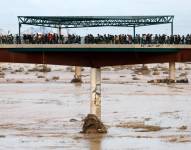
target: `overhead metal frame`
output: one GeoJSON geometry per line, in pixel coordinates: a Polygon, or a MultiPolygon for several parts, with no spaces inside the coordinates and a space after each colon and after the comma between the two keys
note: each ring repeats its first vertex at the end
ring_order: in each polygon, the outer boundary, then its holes
{"type": "Polygon", "coordinates": [[[132,27],[133,29],[133,34],[135,37],[136,27],[138,27],[163,24],[171,24],[171,34],[173,34],[173,24],[174,16],[172,15],[168,15],[164,16],[18,16],[19,26],[19,35],[20,37],[22,24],[28,25],[39,26],[55,28],[58,28],[60,33],[62,28],[76,28],[97,27],[102,27],[106,26],[115,27],[132,27]]]}

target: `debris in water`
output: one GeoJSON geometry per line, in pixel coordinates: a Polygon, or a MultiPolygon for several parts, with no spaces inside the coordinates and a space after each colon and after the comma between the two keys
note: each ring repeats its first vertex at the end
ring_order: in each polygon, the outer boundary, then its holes
{"type": "Polygon", "coordinates": [[[181,130],[187,130],[188,127],[186,126],[182,126],[177,129],[181,130]]]}
{"type": "Polygon", "coordinates": [[[40,75],[38,76],[36,77],[38,78],[45,78],[45,76],[40,75]]]}
{"type": "Polygon", "coordinates": [[[79,120],[75,119],[70,119],[70,122],[77,122],[79,120]]]}
{"type": "Polygon", "coordinates": [[[170,79],[154,79],[156,80],[151,80],[147,82],[150,83],[167,83],[168,84],[175,83],[177,81],[170,79]]]}
{"type": "Polygon", "coordinates": [[[49,79],[45,79],[46,82],[49,82],[49,79]]]}
{"type": "Polygon", "coordinates": [[[0,78],[4,78],[5,74],[6,73],[0,72],[0,78]]]}
{"type": "Polygon", "coordinates": [[[131,78],[134,80],[140,80],[140,78],[136,77],[131,78]]]}
{"type": "Polygon", "coordinates": [[[180,79],[179,79],[175,82],[178,83],[189,83],[189,82],[188,78],[182,78],[180,79]]]}
{"type": "Polygon", "coordinates": [[[157,79],[148,81],[148,83],[165,83],[169,84],[174,83],[189,83],[189,82],[188,78],[182,78],[180,79],[175,80],[177,81],[170,79],[157,79]]]}
{"type": "Polygon", "coordinates": [[[5,138],[7,136],[3,135],[0,135],[0,138],[5,138]]]}
{"type": "Polygon", "coordinates": [[[24,72],[24,68],[21,67],[21,68],[15,70],[15,72],[24,72]]]}
{"type": "Polygon", "coordinates": [[[144,75],[149,75],[151,71],[147,66],[144,66],[140,68],[137,68],[134,70],[135,74],[144,75]]]}
{"type": "Polygon", "coordinates": [[[161,138],[165,139],[165,141],[175,143],[182,143],[191,142],[191,137],[187,135],[174,135],[170,136],[162,136],[161,138]]]}
{"type": "Polygon", "coordinates": [[[182,73],[178,76],[181,77],[185,77],[189,74],[187,73],[182,73]]]}
{"type": "Polygon", "coordinates": [[[155,71],[154,70],[153,75],[160,75],[160,72],[159,71],[155,71]]]}
{"type": "Polygon", "coordinates": [[[51,80],[55,80],[54,81],[61,79],[57,76],[55,76],[51,78],[53,79],[51,80]]]}
{"type": "Polygon", "coordinates": [[[47,65],[37,65],[37,66],[33,68],[28,70],[30,72],[51,72],[51,68],[47,67],[47,65]]]}
{"type": "Polygon", "coordinates": [[[19,80],[17,81],[15,82],[17,83],[22,83],[24,82],[19,80]]]}
{"type": "Polygon", "coordinates": [[[121,75],[120,78],[123,78],[127,76],[121,75]]]}
{"type": "Polygon", "coordinates": [[[125,123],[121,123],[118,125],[116,126],[118,127],[125,128],[140,129],[144,129],[142,130],[137,130],[137,132],[154,132],[159,131],[164,129],[168,129],[167,128],[163,128],[159,126],[149,125],[145,125],[145,123],[143,122],[129,122],[125,123]]]}
{"type": "Polygon", "coordinates": [[[81,133],[91,134],[92,133],[99,133],[104,134],[102,133],[107,133],[107,130],[103,123],[99,120],[97,116],[93,114],[88,114],[88,116],[84,119],[84,123],[82,132],[81,133]]]}
{"type": "Polygon", "coordinates": [[[109,80],[110,80],[110,78],[102,78],[102,80],[106,80],[104,81],[109,80]]]}
{"type": "Polygon", "coordinates": [[[71,83],[82,83],[82,80],[80,79],[75,78],[71,80],[71,83]]]}

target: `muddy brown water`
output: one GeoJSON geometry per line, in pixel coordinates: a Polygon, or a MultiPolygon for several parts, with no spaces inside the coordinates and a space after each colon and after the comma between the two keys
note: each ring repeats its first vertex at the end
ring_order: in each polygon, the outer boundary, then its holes
{"type": "Polygon", "coordinates": [[[87,150],[172,150],[191,150],[191,84],[174,84],[170,85],[162,84],[149,84],[145,82],[113,82],[120,75],[124,75],[123,80],[127,80],[126,73],[121,72],[110,75],[102,75],[110,79],[102,84],[102,120],[108,129],[108,133],[104,135],[91,135],[81,134],[83,120],[89,112],[90,98],[90,86],[88,82],[80,85],[71,84],[69,79],[67,83],[61,82],[31,83],[15,84],[17,83],[0,83],[0,150],[24,150],[29,149],[46,150],[59,149],[76,150],[80,149],[87,150]],[[142,132],[147,127],[157,127],[160,129],[142,132]],[[185,130],[181,130],[182,126],[186,126],[185,130]]]}

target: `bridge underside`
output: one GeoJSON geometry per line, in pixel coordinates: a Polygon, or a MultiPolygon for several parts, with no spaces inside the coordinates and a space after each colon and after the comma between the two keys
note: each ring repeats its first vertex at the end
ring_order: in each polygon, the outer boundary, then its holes
{"type": "Polygon", "coordinates": [[[186,62],[191,61],[191,49],[181,49],[177,52],[169,52],[171,53],[161,52],[157,53],[153,52],[103,52],[15,52],[11,51],[8,49],[4,48],[0,48],[0,62],[17,63],[24,63],[43,64],[64,65],[78,66],[93,67],[98,68],[96,67],[111,66],[119,65],[138,64],[158,63],[175,62],[186,62]]]}

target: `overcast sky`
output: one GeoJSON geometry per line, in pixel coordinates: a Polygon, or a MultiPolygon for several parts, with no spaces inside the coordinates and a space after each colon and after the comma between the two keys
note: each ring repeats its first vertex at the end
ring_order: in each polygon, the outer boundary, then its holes
{"type": "MultiPolygon", "coordinates": [[[[74,15],[82,16],[80,15],[89,16],[101,16],[106,15],[110,16],[115,15],[120,15],[124,16],[133,15],[175,15],[175,22],[174,29],[175,33],[180,33],[182,34],[191,33],[191,0],[130,0],[0,0],[0,32],[7,32],[8,30],[14,33],[18,33],[18,23],[17,16],[21,15],[22,16],[26,15],[35,16],[76,16],[74,15]]],[[[69,32],[78,34],[79,33],[87,33],[91,32],[102,33],[120,33],[125,32],[132,33],[132,29],[106,28],[102,28],[100,29],[85,29],[75,30],[70,29],[69,32]]],[[[154,33],[165,33],[170,34],[170,25],[158,25],[160,26],[139,28],[136,32],[143,33],[151,32],[154,33]]],[[[26,27],[30,28],[29,26],[26,27]]]]}

